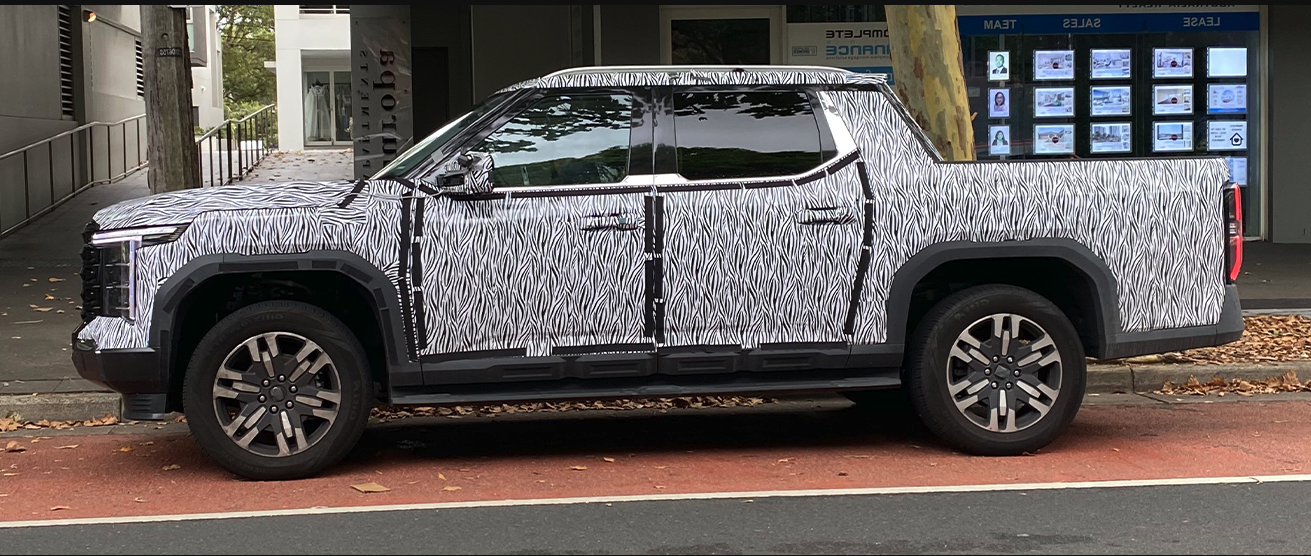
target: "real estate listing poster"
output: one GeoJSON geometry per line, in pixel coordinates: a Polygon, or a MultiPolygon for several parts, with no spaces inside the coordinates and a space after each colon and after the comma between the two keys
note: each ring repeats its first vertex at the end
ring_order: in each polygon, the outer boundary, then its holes
{"type": "Polygon", "coordinates": [[[1034,126],[1034,154],[1072,154],[1074,150],[1074,124],[1040,124],[1034,126]]]}
{"type": "Polygon", "coordinates": [[[1054,87],[1052,88],[1034,88],[1034,117],[1074,117],[1074,87],[1054,87]]]}
{"type": "Polygon", "coordinates": [[[1208,114],[1247,114],[1246,96],[1247,90],[1247,84],[1208,84],[1208,114]]]}
{"type": "Polygon", "coordinates": [[[1034,80],[1074,80],[1074,50],[1036,50],[1034,54],[1034,80]]]}
{"type": "Polygon", "coordinates": [[[1242,187],[1248,186],[1247,157],[1226,157],[1225,160],[1229,168],[1230,176],[1230,180],[1242,187]]]}
{"type": "Polygon", "coordinates": [[[1093,116],[1121,116],[1130,115],[1131,111],[1130,92],[1130,86],[1095,86],[1090,89],[1091,107],[1090,114],[1093,116]]]}
{"type": "Polygon", "coordinates": [[[1091,70],[1090,75],[1091,79],[1126,79],[1131,77],[1131,49],[1091,49],[1091,70]]]}
{"type": "Polygon", "coordinates": [[[1155,85],[1153,89],[1154,103],[1153,114],[1161,115],[1193,114],[1192,95],[1193,89],[1192,85],[1155,85]]]}
{"type": "Polygon", "coordinates": [[[1124,153],[1131,152],[1131,124],[1127,122],[1117,122],[1113,123],[1095,123],[1091,125],[1091,135],[1090,150],[1094,153],[1124,153]]]}
{"type": "Polygon", "coordinates": [[[1153,78],[1187,78],[1193,76],[1193,48],[1154,48],[1153,53],[1153,78]]]}
{"type": "Polygon", "coordinates": [[[1229,150],[1243,150],[1247,148],[1247,122],[1242,120],[1211,120],[1207,122],[1208,134],[1207,149],[1212,151],[1229,150]]]}
{"type": "Polygon", "coordinates": [[[1207,77],[1217,78],[1222,77],[1247,77],[1247,47],[1208,47],[1207,52],[1207,77]]]}
{"type": "Polygon", "coordinates": [[[1193,122],[1154,122],[1153,135],[1153,152],[1177,152],[1193,150],[1193,122]]]}

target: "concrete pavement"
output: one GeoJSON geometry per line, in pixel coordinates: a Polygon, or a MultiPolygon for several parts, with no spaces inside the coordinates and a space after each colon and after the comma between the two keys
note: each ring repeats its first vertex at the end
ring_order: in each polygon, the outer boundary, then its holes
{"type": "Polygon", "coordinates": [[[1304,423],[1311,418],[1311,400],[1306,396],[1271,395],[1238,403],[1094,403],[1082,409],[1067,433],[1033,456],[1004,458],[973,457],[953,452],[917,426],[913,416],[896,412],[880,414],[821,399],[753,407],[500,415],[496,417],[422,418],[373,425],[348,459],[315,478],[281,483],[239,480],[208,461],[186,433],[124,434],[24,431],[0,435],[0,442],[14,441],[25,451],[0,454],[0,521],[242,512],[391,505],[622,496],[630,497],[839,489],[952,488],[970,485],[1046,484],[1109,481],[1164,481],[1232,477],[1303,476],[1311,472],[1311,444],[1304,442],[1304,423]],[[374,482],[391,490],[365,495],[350,486],[374,482]]]}

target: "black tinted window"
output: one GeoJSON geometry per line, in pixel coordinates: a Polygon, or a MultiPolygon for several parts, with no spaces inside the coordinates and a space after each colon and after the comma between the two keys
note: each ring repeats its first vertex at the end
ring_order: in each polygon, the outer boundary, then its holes
{"type": "Polygon", "coordinates": [[[622,181],[628,175],[632,109],[631,95],[569,95],[544,98],[531,105],[471,150],[489,153],[493,161],[493,186],[536,186],[611,183],[622,181]]]}
{"type": "Polygon", "coordinates": [[[822,162],[819,130],[808,96],[801,92],[719,92],[715,93],[675,93],[675,130],[679,174],[690,180],[748,178],[798,174],[814,168],[822,162]]]}

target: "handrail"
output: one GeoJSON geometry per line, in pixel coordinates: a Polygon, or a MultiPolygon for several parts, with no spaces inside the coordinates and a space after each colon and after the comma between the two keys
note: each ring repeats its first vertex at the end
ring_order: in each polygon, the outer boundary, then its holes
{"type": "Polygon", "coordinates": [[[0,160],[20,154],[25,151],[60,138],[68,136],[80,131],[99,125],[110,126],[122,124],[145,117],[145,114],[131,117],[115,122],[91,122],[66,131],[12,151],[0,156],[0,160]]]}
{"type": "Polygon", "coordinates": [[[58,207],[79,193],[95,185],[116,182],[147,166],[145,138],[142,132],[144,114],[113,122],[90,122],[43,139],[0,156],[0,162],[17,173],[21,168],[22,181],[3,184],[8,194],[16,196],[14,205],[21,205],[21,211],[7,211],[0,215],[0,238],[5,237],[58,207]],[[11,212],[22,216],[11,222],[6,218],[11,212]],[[103,137],[96,128],[104,128],[103,137]],[[114,151],[117,140],[119,152],[114,151]],[[134,127],[130,136],[128,127],[134,127]]]}
{"type": "Polygon", "coordinates": [[[246,176],[265,156],[269,150],[266,144],[276,122],[275,117],[276,104],[268,104],[239,119],[227,119],[196,138],[200,181],[200,187],[229,184],[246,176]],[[246,143],[253,140],[253,145],[246,143]]]}

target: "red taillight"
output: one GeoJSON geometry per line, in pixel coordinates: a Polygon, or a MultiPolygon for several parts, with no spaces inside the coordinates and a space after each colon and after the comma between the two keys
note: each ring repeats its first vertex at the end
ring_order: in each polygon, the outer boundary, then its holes
{"type": "Polygon", "coordinates": [[[1243,247],[1243,231],[1241,191],[1237,184],[1229,183],[1224,190],[1224,208],[1226,220],[1225,224],[1227,245],[1226,254],[1227,282],[1232,283],[1237,280],[1241,271],[1243,247]]]}

